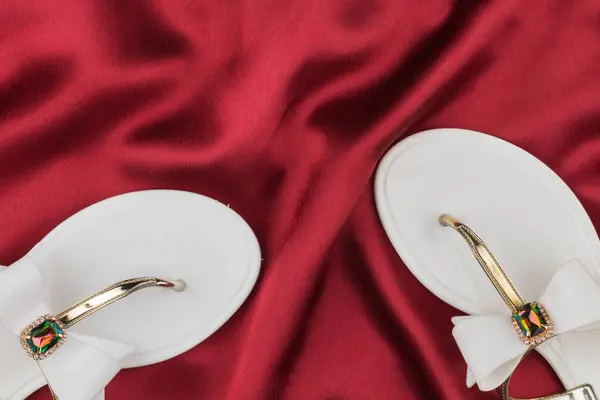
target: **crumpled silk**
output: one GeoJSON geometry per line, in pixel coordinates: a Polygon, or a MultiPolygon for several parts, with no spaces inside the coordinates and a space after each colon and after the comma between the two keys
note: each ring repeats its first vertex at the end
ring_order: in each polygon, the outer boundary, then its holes
{"type": "MultiPolygon", "coordinates": [[[[495,400],[498,396],[465,387],[465,364],[450,332],[456,311],[427,291],[407,270],[389,242],[378,219],[372,197],[372,175],[379,159],[393,143],[415,132],[435,127],[459,127],[486,132],[519,145],[548,164],[575,190],[595,223],[600,221],[600,3],[594,0],[471,1],[455,0],[410,1],[406,0],[136,1],[24,1],[0,0],[0,264],[10,265],[57,224],[80,209],[113,195],[140,189],[169,188],[199,192],[228,204],[246,219],[258,235],[264,255],[263,270],[255,291],[232,320],[205,342],[184,355],[158,365],[123,371],[107,386],[107,399],[257,399],[495,400]]],[[[540,357],[531,358],[516,372],[515,395],[524,396],[550,394],[561,388],[556,376],[540,357]]],[[[31,398],[51,399],[46,388],[31,398]]]]}

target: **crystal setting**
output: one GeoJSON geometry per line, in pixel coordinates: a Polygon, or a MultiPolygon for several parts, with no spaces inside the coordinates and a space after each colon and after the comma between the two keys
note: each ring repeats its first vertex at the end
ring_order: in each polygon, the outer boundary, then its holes
{"type": "Polygon", "coordinates": [[[544,307],[540,303],[532,302],[525,305],[514,312],[512,316],[512,323],[522,342],[527,345],[538,345],[554,336],[554,329],[553,324],[544,307]]]}
{"type": "Polygon", "coordinates": [[[66,332],[60,321],[51,315],[46,315],[33,322],[24,329],[21,335],[21,344],[29,356],[36,360],[41,360],[47,357],[62,346],[67,336],[66,332]]]}

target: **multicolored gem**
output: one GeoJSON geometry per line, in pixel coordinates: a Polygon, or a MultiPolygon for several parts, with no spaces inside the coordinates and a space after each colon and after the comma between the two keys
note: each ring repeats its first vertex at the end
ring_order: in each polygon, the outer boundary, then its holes
{"type": "Polygon", "coordinates": [[[47,315],[30,324],[21,334],[21,342],[28,355],[37,360],[43,359],[51,354],[61,346],[66,338],[66,333],[60,322],[55,318],[49,315],[47,315]]]}
{"type": "Polygon", "coordinates": [[[554,335],[552,322],[543,306],[538,303],[532,302],[534,303],[529,303],[514,312],[512,318],[513,325],[523,343],[527,345],[533,345],[540,344],[554,335]]]}

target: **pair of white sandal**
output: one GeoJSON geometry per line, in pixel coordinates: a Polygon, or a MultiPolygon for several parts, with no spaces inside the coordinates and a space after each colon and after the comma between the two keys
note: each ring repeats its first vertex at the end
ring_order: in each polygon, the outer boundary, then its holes
{"type": "Polygon", "coordinates": [[[21,400],[48,383],[57,399],[63,400],[102,399],[104,388],[120,369],[154,364],[174,357],[197,345],[225,323],[246,299],[257,279],[261,262],[260,249],[254,233],[242,218],[229,208],[207,197],[186,192],[161,190],[131,193],[108,199],[85,209],[60,224],[25,256],[8,268],[0,268],[0,400],[21,400]],[[106,287],[113,288],[79,304],[79,308],[62,318],[63,323],[76,325],[68,329],[59,322],[37,320],[59,315],[78,301],[106,287]],[[111,301],[116,302],[90,318],[73,321],[75,315],[97,310],[111,301]],[[145,288],[124,301],[114,301],[141,288],[145,288]],[[173,281],[173,290],[159,287],[173,281]],[[137,277],[149,277],[142,281],[126,281],[137,277]]]}
{"type": "MultiPolygon", "coordinates": [[[[507,381],[523,357],[534,349],[544,356],[569,392],[539,399],[568,400],[596,400],[600,394],[600,241],[589,217],[574,194],[561,179],[539,160],[514,145],[481,133],[456,129],[438,129],[413,135],[394,146],[384,157],[378,168],[375,183],[375,198],[380,218],[393,245],[406,265],[419,281],[440,299],[469,315],[454,318],[453,335],[467,363],[467,386],[477,384],[482,391],[494,390],[507,381]],[[504,301],[490,281],[506,288],[511,296],[511,283],[521,293],[520,311],[507,308],[511,300],[504,301]],[[449,213],[467,225],[456,223],[460,236],[440,224],[439,217],[449,213]],[[525,308],[523,300],[542,304],[548,314],[536,314],[525,308]]],[[[453,224],[452,218],[445,216],[441,222],[453,224]]],[[[511,399],[505,389],[503,399],[511,399]]]]}
{"type": "MultiPolygon", "coordinates": [[[[178,191],[145,191],[114,197],[87,208],[59,225],[24,257],[0,273],[0,400],[21,400],[48,382],[60,400],[103,399],[103,388],[121,369],[153,364],[177,356],[198,344],[226,322],[248,296],[258,277],[261,258],[257,239],[245,221],[229,208],[204,196],[178,191]],[[126,301],[119,301],[93,317],[79,320],[137,287],[158,286],[139,292],[126,301]],[[71,304],[104,287],[110,288],[75,305],[71,304]],[[142,282],[124,281],[141,276],[150,278],[142,282]]],[[[511,314],[459,235],[439,225],[438,217],[448,212],[458,217],[483,236],[524,298],[544,305],[553,324],[525,315],[525,329],[545,322],[543,335],[557,334],[535,348],[544,356],[570,391],[547,399],[566,400],[596,400],[600,384],[600,241],[586,212],[570,189],[545,165],[521,149],[500,140],[476,132],[450,129],[417,133],[393,147],[382,160],[376,176],[375,195],[379,216],[396,250],[418,280],[441,299],[471,316],[454,318],[454,335],[468,366],[467,385],[490,391],[507,380],[527,352],[537,345],[534,336],[526,345],[511,322],[511,314]]],[[[460,232],[472,248],[476,239],[460,232]]]]}

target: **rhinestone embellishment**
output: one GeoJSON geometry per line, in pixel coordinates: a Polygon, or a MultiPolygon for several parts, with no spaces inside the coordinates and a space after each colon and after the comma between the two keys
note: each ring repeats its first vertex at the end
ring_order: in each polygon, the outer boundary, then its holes
{"type": "Polygon", "coordinates": [[[525,305],[513,313],[512,318],[512,323],[522,342],[526,345],[536,345],[540,344],[554,336],[553,324],[544,307],[540,303],[533,302],[525,305]]]}
{"type": "Polygon", "coordinates": [[[36,360],[41,360],[45,358],[62,346],[67,336],[66,332],[60,321],[50,315],[46,315],[33,322],[22,331],[21,338],[21,342],[23,347],[29,356],[36,360]]]}

